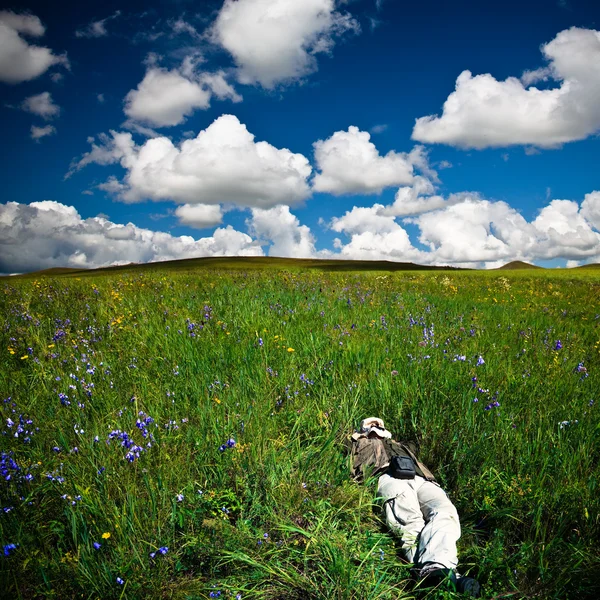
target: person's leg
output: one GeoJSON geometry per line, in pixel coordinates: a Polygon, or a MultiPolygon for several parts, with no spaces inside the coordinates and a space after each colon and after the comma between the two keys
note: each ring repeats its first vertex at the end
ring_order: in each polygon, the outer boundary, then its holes
{"type": "Polygon", "coordinates": [[[455,570],[458,564],[457,549],[457,542],[461,534],[459,519],[456,509],[443,490],[436,484],[422,479],[417,488],[417,494],[420,507],[425,523],[420,536],[415,562],[425,567],[429,565],[440,565],[444,568],[455,570]]]}
{"type": "Polygon", "coordinates": [[[384,473],[379,479],[377,495],[382,500],[386,522],[392,533],[401,538],[403,543],[402,550],[408,562],[415,562],[415,556],[418,546],[420,533],[425,525],[415,487],[415,480],[406,480],[396,479],[384,473]]]}

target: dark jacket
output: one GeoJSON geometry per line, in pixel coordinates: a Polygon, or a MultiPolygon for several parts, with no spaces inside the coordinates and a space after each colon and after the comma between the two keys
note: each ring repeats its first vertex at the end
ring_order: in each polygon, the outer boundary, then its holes
{"type": "Polygon", "coordinates": [[[380,438],[376,436],[368,436],[362,433],[355,433],[347,439],[350,452],[350,469],[353,478],[358,481],[363,481],[368,471],[375,476],[385,473],[393,456],[410,456],[414,462],[416,474],[430,481],[436,481],[431,471],[416,457],[416,446],[411,442],[399,442],[392,439],[380,438]]]}

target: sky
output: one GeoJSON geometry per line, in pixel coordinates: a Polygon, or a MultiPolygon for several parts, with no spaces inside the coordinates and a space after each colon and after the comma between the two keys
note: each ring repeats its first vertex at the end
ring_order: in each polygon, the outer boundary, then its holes
{"type": "Polygon", "coordinates": [[[60,9],[39,0],[0,7],[0,124],[4,149],[0,170],[3,192],[0,198],[0,274],[11,274],[55,267],[93,267],[207,256],[276,256],[398,261],[472,268],[494,268],[514,260],[563,269],[600,261],[600,6],[593,0],[506,0],[501,3],[431,0],[409,3],[387,0],[178,0],[171,2],[63,2],[60,9]]]}

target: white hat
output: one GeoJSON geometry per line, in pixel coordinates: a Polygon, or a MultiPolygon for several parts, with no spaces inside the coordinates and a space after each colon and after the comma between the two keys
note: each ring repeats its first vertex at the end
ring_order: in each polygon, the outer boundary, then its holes
{"type": "Polygon", "coordinates": [[[376,434],[379,438],[392,438],[391,432],[385,429],[384,423],[382,419],[375,417],[370,417],[363,420],[360,427],[362,433],[368,434],[372,432],[376,434]]]}

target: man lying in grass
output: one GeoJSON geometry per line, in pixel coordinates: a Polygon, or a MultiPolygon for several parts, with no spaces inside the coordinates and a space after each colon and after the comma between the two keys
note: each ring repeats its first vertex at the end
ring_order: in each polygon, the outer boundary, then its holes
{"type": "Polygon", "coordinates": [[[382,419],[374,417],[362,420],[360,430],[351,435],[351,464],[353,478],[361,482],[367,473],[379,476],[377,495],[382,501],[386,523],[392,532],[401,538],[404,557],[414,565],[414,571],[422,586],[433,586],[444,585],[455,591],[466,593],[473,597],[479,597],[480,585],[474,578],[460,576],[456,570],[458,562],[456,543],[461,534],[459,519],[456,509],[425,465],[419,461],[415,453],[416,449],[413,444],[393,440],[382,419]]]}

